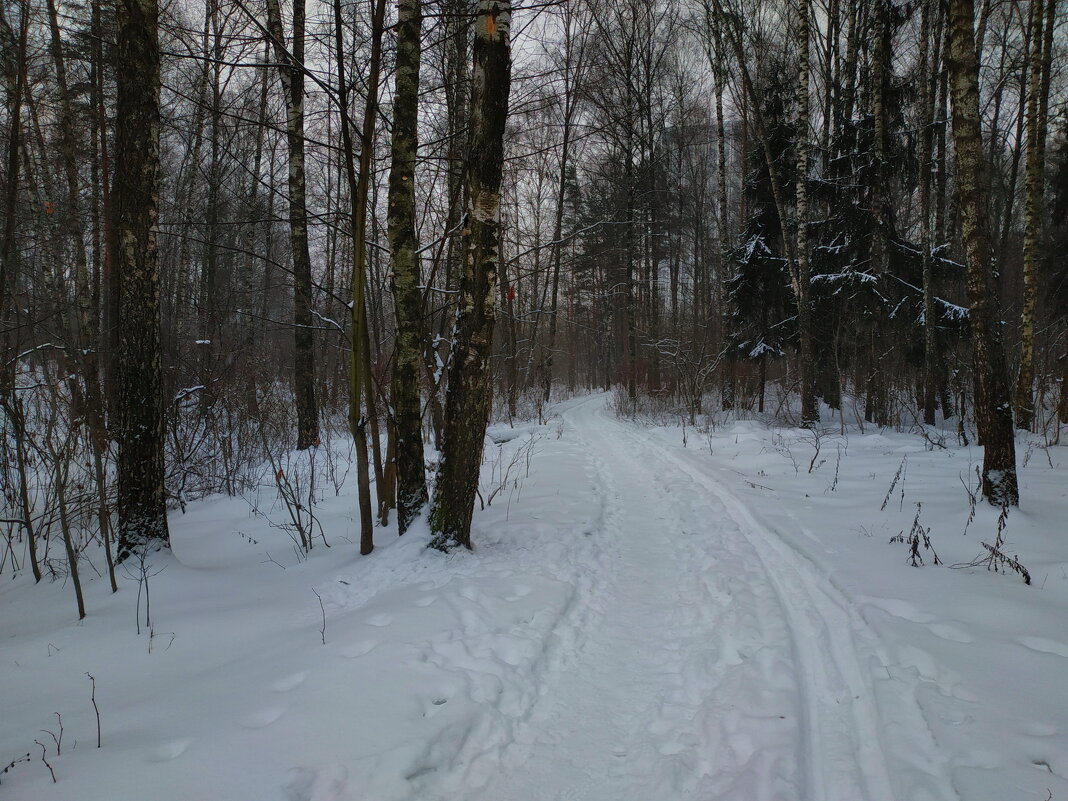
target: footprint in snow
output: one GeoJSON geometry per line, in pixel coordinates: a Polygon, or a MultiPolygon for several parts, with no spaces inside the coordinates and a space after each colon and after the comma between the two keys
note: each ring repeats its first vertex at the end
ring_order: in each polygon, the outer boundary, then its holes
{"type": "Polygon", "coordinates": [[[388,626],[393,622],[393,616],[387,613],[380,613],[371,617],[366,621],[367,625],[381,628],[388,626]]]}
{"type": "Polygon", "coordinates": [[[269,726],[281,718],[285,711],[283,707],[273,706],[261,710],[249,716],[243,720],[241,725],[245,728],[252,729],[260,729],[269,726]]]}
{"type": "Polygon", "coordinates": [[[191,738],[175,739],[156,748],[153,753],[153,761],[161,762],[174,760],[183,754],[193,742],[191,738]]]}
{"type": "Polygon", "coordinates": [[[283,693],[290,692],[303,684],[307,677],[308,671],[302,671],[283,678],[277,681],[272,685],[272,689],[276,692],[283,693]]]}
{"type": "Polygon", "coordinates": [[[447,703],[447,698],[440,696],[438,696],[431,699],[428,704],[424,704],[423,718],[433,718],[438,712],[440,707],[441,707],[447,703]]]}
{"type": "Polygon", "coordinates": [[[1052,654],[1066,658],[1068,658],[1068,645],[1060,642],[1045,638],[1026,636],[1016,639],[1020,644],[1033,651],[1052,654]]]}
{"type": "Polygon", "coordinates": [[[351,659],[362,657],[369,653],[380,644],[375,640],[362,640],[345,647],[341,651],[341,655],[346,658],[351,659]]]}
{"type": "Polygon", "coordinates": [[[288,798],[292,801],[339,801],[343,798],[347,798],[346,792],[348,788],[348,768],[340,764],[335,764],[320,768],[299,767],[290,769],[288,782],[285,787],[288,798]]]}
{"type": "Polygon", "coordinates": [[[423,608],[427,607],[434,603],[438,596],[432,595],[429,595],[418,598],[413,602],[415,606],[423,608]]]}

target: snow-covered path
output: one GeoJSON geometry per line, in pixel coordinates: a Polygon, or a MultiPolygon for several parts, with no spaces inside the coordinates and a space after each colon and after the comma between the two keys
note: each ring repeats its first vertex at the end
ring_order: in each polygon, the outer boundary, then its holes
{"type": "Polygon", "coordinates": [[[766,531],[746,509],[710,477],[694,469],[634,425],[614,419],[601,396],[573,406],[564,413],[565,424],[581,442],[597,485],[602,512],[591,535],[600,540],[599,574],[555,633],[574,646],[543,676],[536,703],[510,743],[476,763],[490,781],[472,799],[579,799],[611,801],[657,799],[811,799],[815,801],[883,801],[957,798],[936,765],[927,764],[934,745],[918,708],[893,700],[894,710],[881,708],[871,672],[879,652],[874,636],[829,586],[823,586],[806,561],[766,531]],[[883,725],[895,725],[896,755],[906,762],[888,766],[883,725]],[[904,786],[899,794],[890,777],[895,769],[904,786]]]}
{"type": "Polygon", "coordinates": [[[69,590],[62,581],[34,583],[26,573],[0,583],[0,766],[0,797],[14,801],[756,801],[1064,801],[1068,798],[1068,691],[1063,679],[1068,657],[1068,547],[1062,534],[1068,508],[1061,449],[1021,471],[1032,505],[1012,514],[1008,536],[1034,570],[1035,586],[983,569],[912,568],[892,536],[920,513],[947,564],[966,562],[997,524],[997,510],[979,508],[969,537],[958,534],[968,509],[957,475],[970,475],[975,453],[963,447],[931,452],[915,434],[822,431],[822,462],[815,433],[735,419],[698,436],[692,429],[617,419],[605,393],[557,403],[547,423],[491,426],[471,551],[434,552],[424,519],[403,538],[378,528],[374,554],[357,556],[354,488],[344,477],[345,450],[337,451],[338,485],[324,485],[315,510],[332,547],[297,555],[282,527],[284,509],[268,484],[241,498],[208,497],[171,516],[172,550],[153,555],[152,632],[137,633],[137,583],[126,579],[113,595],[105,577],[86,570],[88,618],[76,623],[69,590]],[[98,726],[87,673],[95,675],[102,747],[94,749],[98,726]],[[62,750],[46,735],[60,724],[66,732],[62,750]]]}

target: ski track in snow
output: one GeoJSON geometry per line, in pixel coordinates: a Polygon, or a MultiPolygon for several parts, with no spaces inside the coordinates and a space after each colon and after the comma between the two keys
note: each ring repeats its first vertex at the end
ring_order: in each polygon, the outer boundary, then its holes
{"type": "Polygon", "coordinates": [[[601,395],[571,407],[563,416],[570,435],[579,438],[602,505],[584,555],[572,561],[593,568],[553,631],[554,645],[528,706],[510,717],[510,724],[473,734],[459,750],[452,771],[421,788],[419,798],[514,799],[573,801],[645,801],[656,798],[753,801],[950,801],[957,798],[908,681],[894,676],[877,639],[850,604],[802,556],[783,542],[720,484],[632,424],[614,420],[601,395]]]}
{"type": "MultiPolygon", "coordinates": [[[[0,718],[15,733],[4,744],[40,737],[52,709],[61,710],[71,739],[96,731],[83,680],[87,668],[100,678],[104,748],[72,748],[56,759],[57,785],[36,764],[20,763],[4,777],[0,796],[19,801],[111,801],[150,797],[152,801],[724,801],[948,801],[1023,798],[1019,770],[997,785],[1009,760],[995,749],[1004,719],[982,724],[993,734],[976,747],[971,724],[981,698],[912,637],[961,649],[988,636],[972,615],[944,615],[921,583],[905,596],[884,585],[854,604],[801,549],[816,541],[786,504],[743,500],[727,489],[729,476],[704,449],[684,448],[674,432],[616,419],[602,394],[563,402],[549,424],[490,432],[502,442],[517,440],[488,457],[482,480],[505,482],[495,504],[475,514],[474,552],[427,552],[428,528],[382,544],[369,559],[322,550],[280,572],[225,528],[242,529],[248,511],[224,500],[208,501],[175,528],[174,552],[160,559],[172,568],[154,585],[152,603],[174,638],[149,653],[128,631],[130,592],[113,596],[97,581],[95,610],[84,624],[69,625],[67,605],[37,608],[39,595],[7,596],[23,610],[6,616],[0,718]],[[527,435],[544,438],[518,478],[501,476],[527,435]],[[21,620],[55,622],[37,634],[21,620]],[[877,631],[883,618],[912,627],[877,631]]],[[[1061,780],[1060,720],[1036,720],[1034,712],[1008,745],[1039,787],[1061,780]]],[[[1049,623],[1011,633],[1012,648],[1035,659],[1051,677],[1068,656],[1068,638],[1049,623]]],[[[323,509],[332,538],[354,528],[346,497],[323,509]]],[[[269,548],[273,532],[250,529],[269,548]]]]}

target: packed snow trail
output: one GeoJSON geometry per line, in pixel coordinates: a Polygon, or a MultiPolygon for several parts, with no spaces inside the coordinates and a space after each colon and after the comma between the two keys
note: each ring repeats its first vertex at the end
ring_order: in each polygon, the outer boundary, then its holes
{"type": "MultiPolygon", "coordinates": [[[[273,489],[258,487],[246,498],[207,498],[172,516],[172,551],[154,555],[152,589],[153,635],[136,636],[137,587],[113,594],[103,576],[85,583],[91,614],[75,625],[67,588],[23,576],[0,584],[0,755],[34,754],[3,773],[0,796],[11,801],[188,801],[996,801],[1068,798],[1064,776],[1063,628],[1068,566],[1059,526],[1068,506],[1050,505],[1043,525],[1050,555],[1046,594],[997,576],[915,570],[893,562],[852,531],[884,494],[874,475],[890,475],[900,456],[880,434],[860,439],[843,494],[816,500],[826,478],[786,469],[759,425],[740,422],[688,447],[678,427],[652,427],[614,418],[604,394],[561,402],[547,424],[491,427],[472,551],[434,552],[425,519],[401,539],[382,531],[372,556],[357,557],[354,492],[322,493],[316,511],[334,547],[295,554],[273,489]],[[68,738],[48,751],[58,783],[40,761],[35,741],[58,724],[59,712],[68,738]],[[103,748],[84,747],[98,732],[86,672],[96,676],[103,748]],[[745,496],[734,468],[749,470],[770,484],[745,496]]],[[[927,460],[924,513],[945,489],[944,463],[927,460]]],[[[1054,497],[1061,474],[1032,470],[1026,475],[1054,497]]],[[[919,464],[923,446],[901,437],[919,464]]],[[[329,451],[343,470],[347,451],[329,451]]]]}
{"type": "Polygon", "coordinates": [[[536,701],[505,743],[469,743],[473,756],[444,782],[451,794],[463,787],[465,799],[621,801],[683,800],[948,801],[957,797],[933,753],[933,741],[913,700],[887,697],[897,710],[882,710],[870,667],[879,660],[877,644],[861,620],[805,560],[765,530],[742,505],[714,481],[631,424],[614,419],[601,395],[564,411],[568,433],[581,441],[600,495],[601,515],[591,535],[598,547],[586,593],[562,619],[554,635],[569,646],[541,680],[536,701]],[[886,739],[894,739],[893,764],[887,764],[886,739]]]}

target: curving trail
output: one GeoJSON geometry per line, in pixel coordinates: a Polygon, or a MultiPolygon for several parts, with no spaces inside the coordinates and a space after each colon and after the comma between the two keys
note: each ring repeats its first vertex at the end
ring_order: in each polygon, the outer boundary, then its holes
{"type": "Polygon", "coordinates": [[[554,631],[561,655],[540,677],[534,700],[501,743],[470,743],[469,759],[451,778],[465,799],[627,801],[677,800],[948,801],[958,798],[935,756],[937,749],[912,694],[888,681],[879,642],[851,605],[808,563],[684,452],[667,446],[636,425],[615,419],[599,395],[565,410],[564,425],[579,442],[597,483],[601,514],[590,536],[590,581],[554,631]]]}

